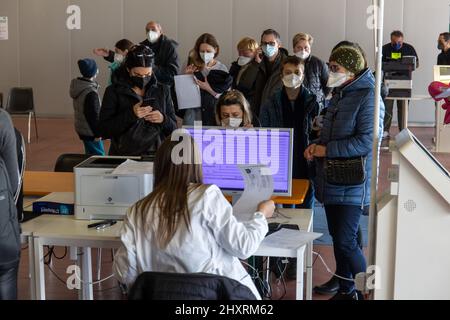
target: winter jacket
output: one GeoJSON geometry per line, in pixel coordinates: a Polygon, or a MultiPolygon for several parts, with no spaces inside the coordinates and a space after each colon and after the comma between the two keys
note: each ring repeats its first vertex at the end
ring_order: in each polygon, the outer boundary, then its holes
{"type": "Polygon", "coordinates": [[[273,63],[270,70],[268,70],[268,59],[265,55],[262,61],[259,65],[258,73],[256,78],[255,89],[255,97],[254,102],[252,108],[255,115],[259,116],[261,107],[275,92],[282,87],[281,73],[282,63],[288,55],[288,51],[284,48],[280,48],[278,55],[276,59],[273,63]]]}
{"type": "MultiPolygon", "coordinates": [[[[99,132],[104,139],[112,139],[110,153],[110,155],[119,155],[117,149],[119,137],[127,132],[134,124],[140,120],[134,113],[133,107],[140,102],[142,102],[142,98],[132,90],[133,86],[125,69],[120,67],[115,73],[115,80],[111,86],[107,87],[103,99],[100,115],[99,132]]],[[[161,112],[164,117],[163,124],[147,124],[160,127],[161,131],[158,141],[154,141],[151,146],[149,144],[149,151],[155,151],[159,144],[176,129],[176,120],[169,88],[159,84],[154,76],[153,76],[150,82],[145,89],[145,93],[143,100],[151,100],[153,101],[151,106],[161,112]]],[[[133,144],[132,140],[129,144],[133,144]]]]}
{"type": "Polygon", "coordinates": [[[252,108],[253,109],[254,100],[255,100],[256,81],[259,69],[259,63],[254,60],[244,66],[239,66],[237,61],[233,62],[229,72],[233,79],[233,83],[232,88],[242,92],[252,108]],[[238,78],[239,74],[244,67],[245,69],[239,79],[238,78]]]}
{"type": "MultiPolygon", "coordinates": [[[[318,144],[326,146],[326,158],[351,158],[361,156],[367,156],[365,167],[366,178],[363,184],[355,186],[343,186],[331,185],[325,181],[324,158],[316,158],[316,170],[317,174],[314,180],[316,191],[316,198],[325,205],[353,205],[365,207],[370,204],[370,193],[372,157],[373,131],[375,96],[375,80],[370,69],[366,69],[357,78],[347,85],[338,89],[331,100],[324,117],[323,125],[318,144]]],[[[379,134],[380,142],[383,131],[384,105],[380,96],[379,134]]]]}
{"type": "Polygon", "coordinates": [[[86,78],[77,78],[72,80],[70,88],[70,95],[73,101],[75,125],[75,129],[81,140],[94,140],[98,135],[98,124],[101,104],[98,93],[99,86],[97,82],[91,80],[86,78]]]}
{"type": "Polygon", "coordinates": [[[329,74],[328,67],[325,62],[314,56],[309,56],[305,61],[305,73],[304,86],[310,90],[316,97],[316,98],[322,109],[324,106],[324,102],[331,89],[327,87],[327,85],[329,74]]]}

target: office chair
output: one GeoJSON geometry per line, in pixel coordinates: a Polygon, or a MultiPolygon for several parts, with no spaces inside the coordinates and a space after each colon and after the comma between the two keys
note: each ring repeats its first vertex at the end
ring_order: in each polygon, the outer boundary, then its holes
{"type": "Polygon", "coordinates": [[[33,92],[32,88],[20,88],[16,87],[11,89],[8,98],[7,102],[6,109],[11,115],[18,114],[28,114],[28,143],[32,142],[31,141],[31,117],[33,116],[35,124],[36,138],[38,141],[38,135],[37,122],[34,104],[33,92]]]}
{"type": "Polygon", "coordinates": [[[145,272],[140,274],[131,288],[128,295],[128,300],[257,300],[252,291],[248,287],[233,279],[218,275],[202,273],[174,273],[152,272],[145,272]]]}
{"type": "Polygon", "coordinates": [[[91,157],[91,155],[81,154],[61,154],[56,161],[54,169],[55,172],[73,172],[73,168],[82,162],[86,160],[91,157]]]}

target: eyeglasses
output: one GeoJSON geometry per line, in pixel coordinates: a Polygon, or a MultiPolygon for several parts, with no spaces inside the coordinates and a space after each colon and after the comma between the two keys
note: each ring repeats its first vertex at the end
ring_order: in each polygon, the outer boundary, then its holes
{"type": "Polygon", "coordinates": [[[277,43],[274,41],[270,41],[272,42],[261,42],[261,46],[269,45],[272,46],[276,46],[277,43]]]}

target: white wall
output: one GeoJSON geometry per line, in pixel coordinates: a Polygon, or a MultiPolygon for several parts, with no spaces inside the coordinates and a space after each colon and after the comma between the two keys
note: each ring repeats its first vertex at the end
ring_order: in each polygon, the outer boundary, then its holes
{"type": "MultiPolygon", "coordinates": [[[[271,27],[280,32],[284,46],[292,50],[291,39],[296,32],[309,32],[315,37],[314,54],[323,59],[327,59],[333,46],[343,39],[359,42],[367,52],[370,65],[373,66],[374,56],[373,33],[367,26],[368,15],[367,8],[372,4],[372,0],[30,0],[0,0],[0,16],[8,15],[10,27],[10,40],[0,42],[0,91],[6,94],[11,86],[21,85],[34,87],[37,112],[42,115],[71,115],[72,107],[68,92],[70,80],[78,74],[76,62],[79,58],[92,57],[92,48],[98,46],[112,47],[117,40],[125,37],[135,42],[143,41],[145,24],[149,20],[156,19],[161,22],[166,34],[178,41],[181,60],[185,60],[197,37],[204,32],[214,33],[221,46],[220,60],[228,64],[236,58],[235,44],[244,36],[251,36],[259,40],[262,30],[271,27]],[[80,5],[82,12],[82,30],[66,30],[66,9],[69,4],[80,5]]],[[[428,85],[432,80],[432,69],[437,57],[436,41],[438,34],[448,29],[449,19],[449,0],[422,1],[412,0],[386,0],[384,41],[389,42],[389,33],[395,29],[403,30],[407,41],[415,46],[421,59],[421,68],[415,73],[414,94],[426,94],[428,85]]],[[[433,103],[429,101],[412,104],[410,121],[426,124],[434,122],[433,103]]],[[[96,58],[101,70],[99,81],[105,87],[108,74],[107,65],[102,59],[96,58]]]]}

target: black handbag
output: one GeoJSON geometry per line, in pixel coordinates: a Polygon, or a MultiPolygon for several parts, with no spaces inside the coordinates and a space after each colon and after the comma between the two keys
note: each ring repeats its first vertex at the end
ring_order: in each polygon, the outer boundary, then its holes
{"type": "Polygon", "coordinates": [[[153,124],[148,122],[143,119],[139,119],[124,133],[119,137],[118,142],[116,148],[116,152],[121,155],[128,156],[139,156],[148,154],[152,149],[156,149],[160,142],[160,137],[162,130],[162,126],[159,124],[153,124]]]}
{"type": "MultiPolygon", "coordinates": [[[[333,185],[344,186],[354,186],[363,184],[366,180],[366,173],[365,169],[367,158],[367,156],[357,156],[359,157],[345,158],[326,158],[324,162],[324,169],[326,182],[333,185]]],[[[336,108],[333,112],[333,117],[332,126],[330,132],[330,141],[332,136],[332,129],[337,115],[338,109],[336,108]]]]}

